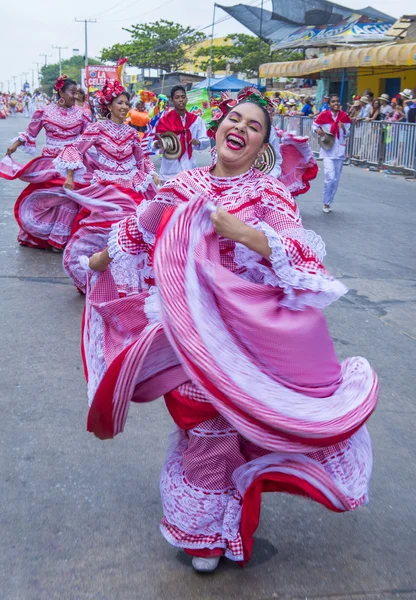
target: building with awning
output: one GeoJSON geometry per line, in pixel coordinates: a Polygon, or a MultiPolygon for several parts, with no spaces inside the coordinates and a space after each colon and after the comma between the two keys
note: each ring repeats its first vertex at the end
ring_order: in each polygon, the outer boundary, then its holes
{"type": "Polygon", "coordinates": [[[416,87],[416,41],[405,43],[392,43],[342,49],[311,59],[299,61],[266,63],[260,66],[260,77],[268,79],[283,77],[303,79],[324,79],[324,90],[339,94],[343,83],[345,91],[344,99],[370,88],[376,96],[386,92],[392,97],[405,88],[411,89],[416,87]]]}

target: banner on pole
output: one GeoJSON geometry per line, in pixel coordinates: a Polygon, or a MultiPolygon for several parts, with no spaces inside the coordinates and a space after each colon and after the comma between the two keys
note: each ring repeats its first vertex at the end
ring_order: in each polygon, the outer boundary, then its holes
{"type": "Polygon", "coordinates": [[[212,114],[210,106],[208,92],[207,88],[201,88],[203,89],[192,90],[187,92],[187,100],[188,98],[187,107],[188,111],[201,117],[206,124],[212,120],[212,114]]]}
{"type": "Polygon", "coordinates": [[[112,67],[110,66],[88,65],[85,70],[85,86],[90,94],[102,88],[106,80],[112,83],[119,78],[119,68],[116,66],[112,67]]]}

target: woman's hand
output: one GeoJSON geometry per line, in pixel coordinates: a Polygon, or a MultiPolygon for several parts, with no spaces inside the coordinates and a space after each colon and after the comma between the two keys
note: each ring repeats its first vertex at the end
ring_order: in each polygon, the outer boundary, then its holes
{"type": "Polygon", "coordinates": [[[159,186],[163,185],[164,181],[156,174],[158,173],[154,173],[153,176],[153,180],[155,184],[155,185],[159,186]]]}
{"type": "Polygon", "coordinates": [[[107,247],[104,251],[96,253],[91,256],[89,260],[89,268],[95,271],[101,272],[105,271],[112,260],[108,253],[107,247]]]}
{"type": "Polygon", "coordinates": [[[191,144],[194,146],[198,146],[200,145],[200,141],[194,138],[194,139],[191,140],[191,144]]]}
{"type": "Polygon", "coordinates": [[[12,144],[12,145],[8,147],[6,151],[6,155],[10,156],[11,155],[15,152],[20,145],[21,145],[19,140],[18,140],[12,144]]]}
{"type": "Polygon", "coordinates": [[[217,211],[211,213],[211,219],[215,230],[218,235],[224,238],[237,242],[241,242],[247,236],[247,230],[252,229],[236,217],[227,212],[223,208],[219,207],[217,211]]]}
{"type": "Polygon", "coordinates": [[[74,190],[75,186],[74,184],[74,180],[73,176],[68,175],[65,182],[63,187],[66,189],[70,190],[74,190]]]}

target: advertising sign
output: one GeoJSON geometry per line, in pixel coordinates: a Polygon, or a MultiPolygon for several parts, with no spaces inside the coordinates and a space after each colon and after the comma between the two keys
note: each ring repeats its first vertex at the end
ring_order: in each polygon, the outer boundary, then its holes
{"type": "Polygon", "coordinates": [[[208,92],[207,88],[201,88],[203,89],[192,90],[187,92],[188,103],[187,104],[187,110],[192,113],[196,114],[202,118],[206,123],[210,122],[212,119],[212,114],[210,106],[208,92]]]}

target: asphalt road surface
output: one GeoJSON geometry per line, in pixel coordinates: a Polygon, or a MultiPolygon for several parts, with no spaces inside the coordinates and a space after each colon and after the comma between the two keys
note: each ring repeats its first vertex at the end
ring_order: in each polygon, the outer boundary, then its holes
{"type": "MultiPolygon", "coordinates": [[[[381,386],[380,405],[368,425],[374,441],[375,462],[369,506],[350,514],[336,515],[309,501],[276,494],[264,496],[261,524],[257,532],[253,560],[244,569],[226,560],[213,576],[199,576],[192,571],[189,556],[165,543],[157,527],[160,517],[159,474],[173,425],[162,401],[131,408],[125,433],[110,441],[100,441],[84,430],[87,411],[86,389],[79,350],[80,324],[84,301],[62,271],[60,254],[17,246],[13,204],[24,183],[0,181],[1,206],[0,229],[1,340],[0,499],[0,600],[151,600],[313,598],[368,600],[410,600],[416,598],[415,405],[416,301],[414,236],[416,229],[416,183],[346,166],[332,215],[321,213],[322,172],[300,204],[305,226],[320,233],[327,244],[327,267],[351,288],[349,294],[326,311],[340,358],[361,353],[369,359],[379,374],[381,386]]],[[[6,149],[8,140],[26,127],[26,119],[0,120],[0,147],[6,149]]],[[[15,159],[25,162],[28,158],[18,150],[15,159]]],[[[209,156],[205,152],[200,160],[206,163],[209,156]]]]}

